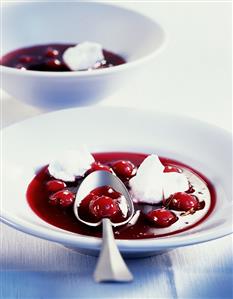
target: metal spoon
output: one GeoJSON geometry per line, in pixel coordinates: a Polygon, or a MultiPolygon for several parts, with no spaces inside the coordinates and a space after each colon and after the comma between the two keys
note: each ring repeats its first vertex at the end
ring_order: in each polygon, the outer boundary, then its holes
{"type": "Polygon", "coordinates": [[[133,277],[122,257],[116,244],[113,233],[112,226],[115,227],[123,225],[129,222],[132,217],[134,213],[134,206],[131,198],[127,189],[121,180],[116,176],[109,172],[100,170],[93,172],[86,177],[81,184],[78,190],[74,204],[74,212],[77,219],[87,225],[96,227],[102,224],[103,227],[102,246],[100,254],[94,274],[94,278],[96,282],[112,281],[119,282],[125,282],[132,281],[133,277]],[[88,222],[81,218],[79,214],[79,206],[82,201],[90,192],[96,188],[102,186],[111,186],[115,190],[120,193],[124,196],[127,202],[129,213],[128,212],[129,217],[125,221],[118,223],[114,223],[108,218],[103,218],[101,221],[93,223],[92,222],[88,222]]]}

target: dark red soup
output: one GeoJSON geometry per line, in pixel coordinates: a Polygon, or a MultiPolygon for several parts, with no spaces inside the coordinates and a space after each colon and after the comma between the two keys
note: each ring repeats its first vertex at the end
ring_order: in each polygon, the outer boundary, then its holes
{"type": "MultiPolygon", "coordinates": [[[[2,65],[23,70],[45,71],[54,72],[64,72],[71,71],[65,63],[63,59],[63,53],[67,48],[75,46],[74,44],[48,44],[46,45],[39,45],[25,48],[21,48],[11,52],[3,56],[0,62],[2,65]]],[[[120,56],[107,50],[103,50],[104,57],[105,59],[92,68],[95,69],[100,69],[107,68],[119,65],[126,63],[126,61],[120,56]]]]}
{"type": "MultiPolygon", "coordinates": [[[[128,224],[114,228],[115,237],[119,239],[141,239],[167,236],[190,229],[202,222],[207,218],[214,208],[216,199],[215,195],[215,191],[211,183],[203,175],[186,165],[177,161],[160,157],[161,161],[165,167],[164,172],[183,172],[189,180],[189,189],[184,192],[178,192],[173,194],[167,199],[158,204],[134,203],[135,209],[135,214],[128,224]]],[[[65,230],[84,235],[101,237],[101,227],[90,227],[78,221],[73,212],[73,204],[77,190],[83,179],[77,178],[75,182],[63,182],[55,179],[49,174],[47,165],[41,169],[28,186],[27,195],[28,202],[33,211],[41,218],[45,221],[55,226],[65,230]]],[[[112,171],[125,183],[126,187],[130,190],[128,181],[137,173],[137,168],[147,156],[146,154],[136,153],[114,152],[107,153],[97,153],[93,154],[96,161],[86,175],[93,171],[101,169],[107,171],[112,171]]],[[[104,186],[94,190],[82,201],[86,204],[82,210],[82,218],[99,220],[104,217],[115,219],[125,220],[127,214],[123,217],[118,205],[121,194],[112,189],[108,186],[104,186]]]]}

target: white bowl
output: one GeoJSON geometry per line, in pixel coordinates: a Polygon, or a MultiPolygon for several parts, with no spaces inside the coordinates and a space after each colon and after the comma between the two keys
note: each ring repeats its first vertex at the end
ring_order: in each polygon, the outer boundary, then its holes
{"type": "Polygon", "coordinates": [[[75,149],[81,142],[87,144],[91,151],[130,151],[154,153],[184,162],[205,175],[214,185],[217,195],[217,202],[214,210],[210,216],[198,226],[178,234],[156,239],[134,240],[117,240],[117,244],[123,254],[131,257],[151,255],[165,250],[207,241],[224,236],[232,232],[232,151],[232,140],[230,134],[218,128],[187,118],[171,116],[167,114],[144,112],[135,110],[115,108],[81,108],[61,111],[43,115],[17,124],[7,128],[2,131],[3,148],[2,193],[3,198],[1,216],[3,221],[19,230],[60,244],[70,248],[92,254],[97,254],[101,243],[100,239],[93,237],[83,236],[60,229],[45,222],[36,215],[28,206],[25,195],[28,184],[33,178],[35,169],[49,162],[57,150],[75,149]]]}
{"type": "Polygon", "coordinates": [[[33,3],[4,4],[2,16],[2,48],[3,54],[21,47],[57,42],[66,43],[76,43],[88,40],[101,43],[103,47],[124,57],[128,63],[102,70],[75,72],[61,72],[53,73],[49,72],[25,71],[7,67],[1,67],[3,81],[2,86],[11,95],[28,104],[47,109],[55,109],[86,105],[94,103],[117,90],[126,84],[130,84],[131,78],[138,73],[154,58],[164,41],[164,32],[156,22],[136,12],[112,5],[99,3],[59,2],[55,3],[49,2],[37,2],[33,3]]]}

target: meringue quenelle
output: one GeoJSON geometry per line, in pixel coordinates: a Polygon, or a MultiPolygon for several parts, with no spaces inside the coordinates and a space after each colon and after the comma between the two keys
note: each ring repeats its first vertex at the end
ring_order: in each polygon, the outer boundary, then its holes
{"type": "Polygon", "coordinates": [[[70,182],[75,181],[76,177],[80,177],[84,175],[86,171],[90,169],[92,164],[96,160],[94,158],[87,149],[87,148],[83,146],[76,150],[71,150],[64,152],[57,157],[57,158],[50,162],[49,166],[48,167],[49,172],[54,178],[59,179],[66,182],[70,182]]]}
{"type": "Polygon", "coordinates": [[[163,187],[164,198],[166,199],[170,197],[170,195],[174,194],[174,193],[187,191],[189,188],[189,183],[187,177],[182,173],[172,172],[168,172],[170,173],[165,173],[163,174],[163,178],[164,182],[163,187]]]}
{"type": "Polygon", "coordinates": [[[103,48],[102,48],[101,44],[92,42],[85,41],[87,42],[80,43],[73,47],[70,47],[66,49],[63,55],[63,59],[70,69],[74,71],[83,70],[87,70],[95,67],[95,64],[104,60],[103,48]]]}
{"type": "Polygon", "coordinates": [[[131,188],[131,192],[135,202],[145,202],[155,204],[161,202],[163,198],[163,175],[164,167],[160,161],[157,155],[150,155],[142,162],[137,171],[137,173],[134,177],[130,179],[129,184],[131,188]]]}
{"type": "Polygon", "coordinates": [[[184,174],[175,172],[164,173],[164,167],[157,155],[149,155],[141,164],[138,169],[137,173],[129,182],[131,189],[131,193],[133,197],[135,202],[140,202],[152,204],[157,204],[161,202],[164,198],[168,198],[172,194],[178,192],[187,191],[189,188],[189,184],[188,180],[184,174]]]}

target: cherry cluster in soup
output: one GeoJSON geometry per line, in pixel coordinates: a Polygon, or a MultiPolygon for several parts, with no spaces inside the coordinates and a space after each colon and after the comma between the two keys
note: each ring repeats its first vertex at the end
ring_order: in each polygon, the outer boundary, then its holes
{"type": "MultiPolygon", "coordinates": [[[[211,194],[211,204],[209,209],[205,215],[194,224],[190,224],[188,220],[183,227],[173,231],[163,233],[162,231],[174,225],[182,217],[189,215],[191,218],[197,212],[205,208],[205,204],[200,191],[198,196],[194,194],[196,186],[190,185],[189,190],[173,194],[167,199],[158,204],[154,205],[145,203],[134,203],[136,214],[128,224],[115,228],[114,231],[115,237],[119,239],[135,239],[152,238],[166,236],[189,229],[198,224],[206,219],[213,209],[215,202],[215,194],[214,189],[210,182],[203,176],[191,168],[184,164],[170,159],[159,158],[165,167],[164,172],[182,172],[185,168],[203,179],[211,194]]],[[[78,221],[73,212],[73,206],[76,193],[83,178],[78,178],[73,182],[65,182],[55,179],[49,173],[46,165],[35,177],[29,185],[27,192],[27,196],[28,202],[34,212],[45,221],[60,228],[80,234],[101,237],[101,227],[90,227],[78,221]]],[[[127,219],[128,213],[122,210],[121,199],[122,201],[122,195],[110,186],[103,186],[93,190],[85,197],[80,206],[80,211],[81,218],[87,221],[96,222],[106,217],[114,222],[121,222],[127,219]]],[[[98,153],[93,155],[96,161],[92,165],[91,169],[86,173],[84,177],[96,170],[103,170],[115,173],[124,183],[130,192],[129,181],[136,173],[138,168],[147,155],[135,153],[98,153]]]]}
{"type": "MultiPolygon", "coordinates": [[[[23,70],[43,71],[50,72],[68,72],[72,71],[66,64],[63,59],[63,55],[66,49],[76,46],[73,44],[48,44],[46,45],[39,45],[23,48],[18,49],[14,51],[10,52],[2,57],[0,63],[5,66],[23,70]]],[[[118,55],[112,52],[108,51],[104,49],[103,54],[105,59],[98,64],[94,69],[100,69],[107,68],[119,65],[126,63],[125,59],[118,55]]]]}

